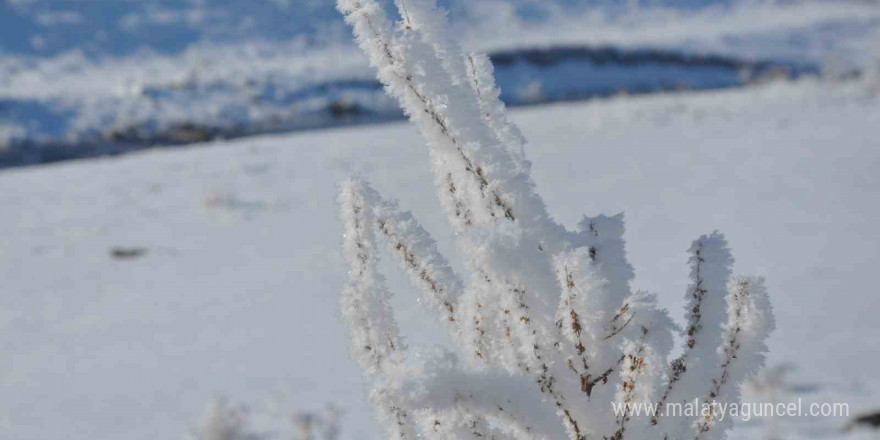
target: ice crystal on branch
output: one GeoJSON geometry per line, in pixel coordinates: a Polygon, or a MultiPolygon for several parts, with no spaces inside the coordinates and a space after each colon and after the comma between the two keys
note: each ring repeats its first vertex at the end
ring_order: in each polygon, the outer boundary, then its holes
{"type": "Polygon", "coordinates": [[[611,404],[683,402],[695,398],[738,401],[740,383],[763,364],[764,340],[774,326],[769,304],[760,279],[730,278],[732,261],[724,238],[716,233],[699,238],[692,246],[683,354],[673,361],[668,360],[677,329],[653,295],[630,290],[634,272],[625,257],[623,216],[585,218],[574,232],[552,221],[530,177],[530,165],[523,152],[524,138],[508,118],[493,77],[491,63],[485,55],[465,53],[448,36],[445,13],[431,0],[396,0],[400,19],[394,23],[375,0],[339,0],[338,4],[390,95],[396,98],[427,141],[440,202],[455,233],[468,276],[459,278],[416,219],[357,178],[343,183],[340,198],[344,228],[344,251],[351,277],[342,295],[343,314],[351,327],[353,355],[365,370],[371,388],[370,397],[389,438],[500,439],[721,439],[729,427],[714,415],[694,418],[615,414],[611,404]],[[408,358],[389,303],[390,294],[377,267],[379,251],[395,259],[424,299],[446,325],[462,359],[452,354],[421,365],[408,358]]]}

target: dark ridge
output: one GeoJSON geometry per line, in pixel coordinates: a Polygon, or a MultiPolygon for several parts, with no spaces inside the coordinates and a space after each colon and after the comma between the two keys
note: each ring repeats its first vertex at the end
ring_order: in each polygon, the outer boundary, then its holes
{"type": "Polygon", "coordinates": [[[715,55],[699,55],[659,49],[621,49],[610,46],[591,47],[579,46],[556,46],[558,47],[505,50],[492,53],[490,57],[495,66],[507,66],[518,62],[522,62],[536,65],[549,66],[572,60],[584,60],[591,61],[597,65],[616,64],[630,66],[651,63],[693,66],[710,66],[723,67],[735,69],[745,67],[767,67],[780,64],[772,62],[750,62],[734,58],[715,55]]]}

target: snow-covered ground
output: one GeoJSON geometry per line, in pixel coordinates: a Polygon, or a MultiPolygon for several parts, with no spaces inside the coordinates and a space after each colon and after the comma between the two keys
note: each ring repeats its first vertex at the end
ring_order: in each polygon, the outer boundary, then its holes
{"type": "MultiPolygon", "coordinates": [[[[220,394],[252,407],[254,430],[273,430],[285,439],[291,411],[320,409],[329,401],[344,409],[343,439],[380,439],[380,433],[364,400],[360,372],[349,356],[346,330],[338,319],[337,296],[346,274],[340,254],[341,230],[335,203],[337,181],[352,172],[370,179],[383,194],[395,196],[424,223],[446,255],[454,256],[449,229],[436,202],[423,140],[410,124],[391,125],[247,138],[174,150],[152,150],[126,156],[0,171],[0,275],[3,299],[0,315],[0,438],[41,440],[70,439],[109,440],[179,439],[196,425],[207,401],[220,394]]],[[[559,220],[572,226],[583,214],[626,212],[629,259],[637,270],[636,288],[659,292],[662,302],[678,317],[687,281],[685,249],[695,236],[718,228],[726,233],[737,258],[736,272],[766,275],[779,325],[770,342],[770,364],[792,363],[798,367],[783,398],[850,403],[851,415],[880,407],[878,298],[872,273],[880,264],[877,195],[880,191],[880,79],[836,83],[807,80],[727,91],[627,97],[525,109],[512,114],[531,142],[527,150],[540,193],[559,220]]],[[[387,269],[403,331],[412,345],[439,343],[445,333],[426,317],[403,277],[389,263],[387,269]]],[[[840,429],[848,418],[779,419],[777,430],[784,438],[845,438],[840,429]]],[[[767,420],[753,420],[732,431],[736,439],[764,437],[767,420]]]]}

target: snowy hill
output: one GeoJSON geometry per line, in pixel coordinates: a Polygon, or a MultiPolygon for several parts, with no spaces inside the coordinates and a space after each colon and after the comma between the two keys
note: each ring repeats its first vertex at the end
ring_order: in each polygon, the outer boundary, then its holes
{"type": "MultiPolygon", "coordinates": [[[[178,439],[196,424],[203,407],[213,396],[223,395],[252,406],[254,429],[284,440],[290,411],[319,408],[329,401],[345,409],[342,439],[380,439],[363,396],[359,370],[350,359],[345,331],[337,316],[337,296],[345,277],[339,248],[341,229],[334,204],[337,180],[351,173],[361,174],[418,216],[447,255],[453,255],[451,237],[436,202],[423,141],[410,124],[377,126],[221,141],[172,151],[157,149],[127,156],[0,171],[0,204],[6,208],[0,229],[0,272],[5,300],[0,315],[0,386],[0,438],[117,440],[178,439]]],[[[635,287],[659,292],[663,304],[678,312],[685,289],[686,257],[682,244],[716,227],[727,234],[743,272],[766,275],[779,325],[771,341],[771,365],[790,361],[800,368],[783,399],[848,401],[852,413],[877,408],[880,389],[873,366],[880,350],[872,274],[878,263],[877,205],[880,125],[880,83],[876,77],[840,83],[808,80],[724,91],[613,98],[524,109],[512,114],[531,142],[526,152],[534,164],[533,174],[551,212],[569,226],[585,214],[626,212],[630,260],[638,270],[635,287]]],[[[841,433],[847,418],[780,419],[780,434],[791,439],[871,438],[841,433]]],[[[402,276],[387,268],[405,333],[428,322],[402,276]]],[[[733,430],[735,439],[763,437],[769,421],[756,419],[733,430]]],[[[419,335],[412,343],[440,341],[440,327],[419,335]]]]}
{"type": "MultiPolygon", "coordinates": [[[[235,0],[149,0],[104,2],[98,7],[92,2],[57,0],[4,0],[0,5],[0,29],[4,29],[4,37],[0,42],[0,53],[23,55],[51,56],[78,49],[91,56],[124,55],[147,49],[167,54],[179,53],[195,43],[228,43],[251,39],[271,41],[285,41],[295,38],[305,38],[316,44],[330,40],[348,41],[348,34],[332,0],[260,0],[244,2],[235,0]]],[[[563,8],[567,11],[601,10],[619,14],[633,3],[587,0],[556,0],[538,3],[525,0],[505,1],[483,1],[479,6],[464,0],[447,0],[438,2],[450,10],[455,20],[471,20],[476,23],[491,11],[505,11],[523,20],[538,22],[550,20],[563,8]]],[[[692,0],[688,1],[644,2],[648,5],[673,7],[687,10],[715,4],[730,4],[732,0],[692,0]]]]}
{"type": "MultiPolygon", "coordinates": [[[[27,99],[0,101],[0,112],[10,120],[30,127],[19,139],[13,137],[6,151],[0,151],[0,167],[42,163],[128,152],[156,145],[177,145],[222,138],[232,138],[263,133],[289,131],[400,120],[404,115],[367,69],[339,67],[323,76],[301,71],[280,73],[270,70],[274,63],[265,63],[262,75],[249,72],[254,76],[203,74],[200,68],[187,78],[110,93],[99,91],[69,98],[74,102],[65,102],[54,95],[42,100],[27,99]]],[[[737,87],[770,79],[790,79],[821,73],[815,64],[766,61],[748,61],[730,57],[694,55],[662,50],[622,50],[611,47],[550,47],[529,49],[516,49],[490,53],[504,102],[516,106],[599,97],[622,93],[639,94],[665,91],[737,87]]],[[[94,81],[89,74],[83,80],[94,81]]]]}

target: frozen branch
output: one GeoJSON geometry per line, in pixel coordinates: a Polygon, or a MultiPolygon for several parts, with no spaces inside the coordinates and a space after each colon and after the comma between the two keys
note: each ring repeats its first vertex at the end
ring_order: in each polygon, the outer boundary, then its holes
{"type": "Polygon", "coordinates": [[[396,0],[400,21],[393,23],[375,0],[339,0],[338,4],[390,95],[396,98],[427,141],[441,206],[446,210],[468,276],[461,280],[414,217],[380,196],[365,183],[353,180],[344,184],[341,194],[344,251],[351,279],[343,292],[343,314],[351,329],[354,356],[367,373],[371,399],[390,438],[485,439],[655,439],[680,440],[719,438],[729,426],[713,415],[705,419],[644,417],[614,413],[611,404],[666,403],[701,397],[739,401],[738,385],[764,364],[765,339],[774,326],[770,308],[761,280],[741,277],[729,283],[732,261],[725,239],[718,232],[698,238],[690,249],[690,282],[687,299],[684,354],[669,364],[675,326],[653,295],[631,291],[634,272],[626,258],[623,215],[586,218],[571,232],[552,220],[529,175],[530,165],[523,152],[524,138],[508,117],[486,55],[463,53],[446,29],[446,13],[432,0],[396,0]],[[376,269],[378,240],[422,294],[423,302],[447,324],[464,362],[451,353],[416,359],[407,358],[389,303],[390,294],[376,269]]]}

